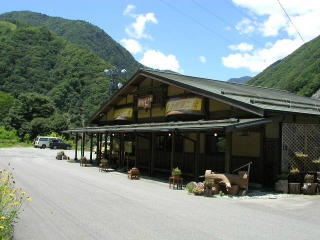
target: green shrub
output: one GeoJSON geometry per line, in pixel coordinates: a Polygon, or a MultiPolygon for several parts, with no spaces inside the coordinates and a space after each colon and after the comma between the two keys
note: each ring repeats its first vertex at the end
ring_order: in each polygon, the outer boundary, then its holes
{"type": "Polygon", "coordinates": [[[5,140],[9,140],[17,142],[19,141],[19,136],[18,138],[17,134],[16,130],[12,129],[14,130],[7,130],[4,126],[0,126],[0,139],[5,140]]]}
{"type": "Polygon", "coordinates": [[[177,167],[173,169],[172,170],[172,176],[181,175],[181,170],[177,167]]]}
{"type": "Polygon", "coordinates": [[[15,179],[10,171],[0,169],[0,239],[3,240],[10,239],[13,234],[14,229],[14,225],[22,208],[24,201],[32,201],[31,197],[26,197],[26,193],[21,190],[22,189],[15,188],[15,179]]]}
{"type": "Polygon", "coordinates": [[[186,190],[190,193],[192,193],[194,188],[198,185],[194,182],[189,182],[186,186],[186,190]]]}

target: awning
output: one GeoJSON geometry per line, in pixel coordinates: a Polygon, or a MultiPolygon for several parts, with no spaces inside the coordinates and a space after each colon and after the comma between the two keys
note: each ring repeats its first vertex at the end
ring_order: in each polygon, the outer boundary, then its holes
{"type": "Polygon", "coordinates": [[[110,132],[114,133],[121,132],[161,132],[184,131],[204,131],[213,130],[230,132],[236,129],[255,126],[270,123],[276,120],[272,118],[262,118],[240,119],[230,118],[232,119],[214,120],[209,120],[187,121],[152,123],[133,124],[119,125],[110,125],[95,127],[76,128],[63,131],[63,133],[106,133],[110,132]]]}

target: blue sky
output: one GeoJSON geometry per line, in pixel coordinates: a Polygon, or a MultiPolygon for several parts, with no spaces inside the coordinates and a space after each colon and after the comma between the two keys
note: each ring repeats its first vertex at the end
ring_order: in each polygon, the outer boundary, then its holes
{"type": "Polygon", "coordinates": [[[21,10],[28,10],[69,19],[77,19],[84,20],[96,25],[106,31],[110,36],[129,50],[137,60],[148,66],[160,69],[170,69],[184,74],[205,77],[222,80],[246,75],[253,76],[275,61],[288,55],[304,43],[319,35],[320,31],[320,0],[280,0],[280,2],[289,15],[294,25],[291,24],[276,0],[145,0],[92,0],[88,1],[80,0],[52,0],[48,1],[40,0],[0,0],[0,13],[21,10]]]}

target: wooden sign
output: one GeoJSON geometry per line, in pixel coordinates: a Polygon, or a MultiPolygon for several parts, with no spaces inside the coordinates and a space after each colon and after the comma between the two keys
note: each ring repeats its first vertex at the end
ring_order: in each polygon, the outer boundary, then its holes
{"type": "Polygon", "coordinates": [[[147,96],[146,96],[142,98],[138,98],[138,107],[141,108],[147,109],[151,108],[151,104],[153,100],[153,95],[149,95],[147,96]]]}
{"type": "Polygon", "coordinates": [[[202,111],[202,106],[203,100],[202,98],[194,97],[193,98],[189,98],[175,99],[169,100],[166,105],[166,115],[178,114],[182,114],[184,113],[189,114],[196,113],[201,113],[202,111]]]}
{"type": "Polygon", "coordinates": [[[133,109],[131,108],[119,108],[121,109],[116,109],[114,112],[114,120],[126,120],[132,118],[133,109]]]}

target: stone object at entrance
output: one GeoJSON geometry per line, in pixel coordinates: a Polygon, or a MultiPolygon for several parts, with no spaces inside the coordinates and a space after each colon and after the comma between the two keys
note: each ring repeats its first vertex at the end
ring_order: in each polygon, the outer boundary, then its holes
{"type": "Polygon", "coordinates": [[[278,180],[275,184],[275,191],[281,193],[286,193],[284,194],[288,193],[288,180],[278,180]]]}

